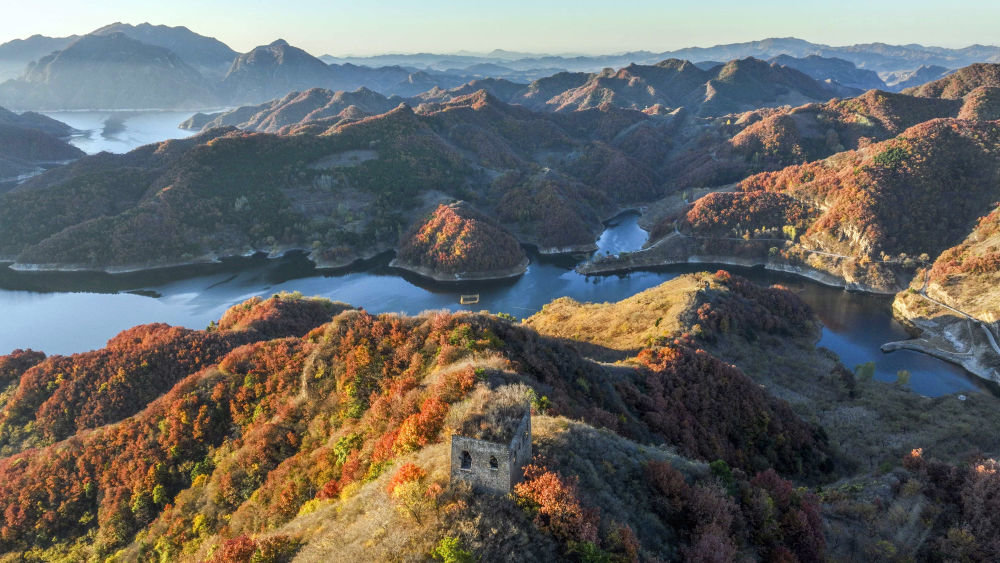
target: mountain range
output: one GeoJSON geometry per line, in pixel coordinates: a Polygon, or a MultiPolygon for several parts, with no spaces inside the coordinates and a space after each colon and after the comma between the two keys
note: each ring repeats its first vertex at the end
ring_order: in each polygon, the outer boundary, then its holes
{"type": "MultiPolygon", "coordinates": [[[[788,280],[765,286],[722,270],[686,273],[612,304],[557,298],[526,319],[483,311],[372,314],[349,304],[285,293],[238,302],[203,329],[153,323],[124,330],[100,349],[66,356],[21,349],[0,356],[0,559],[15,561],[554,561],[999,561],[1000,410],[988,392],[925,397],[908,390],[905,370],[894,383],[873,381],[875,363],[848,366],[820,342],[828,333],[788,280]],[[519,460],[510,492],[486,494],[467,485],[453,436],[489,436],[527,414],[532,458],[519,460]]],[[[687,51],[683,57],[630,60],[608,68],[571,68],[594,57],[535,57],[522,53],[460,54],[447,69],[480,67],[474,78],[444,70],[322,61],[280,40],[239,55],[185,29],[116,24],[60,45],[40,37],[0,48],[15,53],[57,47],[29,64],[22,78],[0,85],[0,99],[84,106],[110,100],[120,108],[238,103],[238,109],[192,115],[183,125],[199,133],[117,154],[83,155],[65,142],[74,130],[38,113],[0,110],[0,172],[71,160],[0,191],[0,259],[16,270],[128,271],[216,261],[222,257],[302,251],[319,267],[340,267],[392,252],[391,266],[465,290],[467,280],[517,277],[540,255],[585,254],[576,272],[598,275],[687,263],[756,266],[874,295],[920,337],[882,347],[918,350],[960,365],[986,381],[1000,382],[1000,62],[932,67],[966,57],[988,60],[993,48],[946,49],[878,44],[833,49],[789,38],[687,51]],[[637,210],[650,241],[639,251],[594,255],[598,235],[624,210],[637,210]],[[489,73],[525,64],[564,69],[521,83],[489,73]],[[891,71],[902,60],[925,66],[891,71]]],[[[485,473],[517,460],[478,460],[485,473]]]]}
{"type": "MultiPolygon", "coordinates": [[[[692,187],[714,187],[742,181],[759,172],[788,173],[800,164],[807,175],[829,175],[880,146],[941,129],[925,124],[974,120],[973,132],[987,133],[998,115],[995,65],[973,65],[926,87],[925,97],[872,90],[858,97],[810,103],[794,108],[761,108],[705,118],[685,109],[668,112],[621,108],[631,82],[667,75],[662,93],[714,90],[718,95],[702,104],[718,103],[747,70],[771,72],[793,84],[822,85],[789,68],[747,58],[707,72],[681,61],[571,79],[584,83],[566,92],[593,92],[589,85],[605,85],[613,94],[601,105],[582,104],[571,111],[537,111],[501,100],[485,89],[462,95],[437,92],[437,101],[390,99],[372,91],[337,92],[315,89],[217,115],[195,115],[188,124],[206,129],[199,136],[138,149],[126,155],[97,155],[35,178],[2,197],[0,253],[25,267],[127,269],[200,261],[222,255],[261,251],[274,254],[293,248],[308,250],[319,264],[336,265],[409,245],[405,233],[439,204],[461,199],[513,238],[551,253],[591,249],[602,220],[624,207],[653,202],[692,187]],[[68,206],[84,196],[89,205],[68,206]]],[[[952,234],[901,235],[911,227],[871,223],[870,211],[844,211],[857,203],[853,189],[844,188],[843,209],[829,195],[792,195],[806,203],[802,223],[791,222],[813,249],[855,257],[926,253],[933,258],[966,235],[975,210],[955,219],[952,234]],[[846,223],[852,213],[869,223],[846,223]],[[813,212],[824,208],[827,219],[813,212]]],[[[831,270],[833,275],[883,291],[899,291],[910,275],[873,265],[856,271],[831,270]]],[[[496,80],[488,85],[518,99],[545,89],[543,84],[516,91],[496,80]]],[[[732,196],[717,194],[700,204],[709,218],[732,196]]],[[[745,86],[733,90],[746,93],[759,104],[759,90],[745,86]]],[[[484,259],[470,253],[469,266],[484,259]]],[[[921,185],[941,182],[921,176],[921,185]]],[[[552,99],[587,99],[567,94],[552,99]]],[[[762,233],[775,225],[761,223],[762,233]]],[[[639,92],[662,91],[641,86],[639,92]]]]}
{"type": "MultiPolygon", "coordinates": [[[[0,229],[5,234],[0,253],[23,264],[46,264],[52,267],[129,268],[171,264],[254,250],[308,249],[320,263],[339,264],[395,247],[412,222],[400,213],[412,207],[422,213],[451,198],[466,200],[524,242],[552,251],[590,248],[603,219],[623,206],[652,201],[688,186],[718,186],[744,179],[754,173],[826,158],[888,140],[930,120],[963,118],[986,122],[996,117],[995,65],[972,66],[927,87],[941,98],[872,91],[858,97],[792,107],[746,110],[782,84],[804,84],[819,96],[824,86],[791,69],[747,58],[707,72],[681,61],[569,79],[570,89],[541,106],[556,110],[564,103],[579,104],[570,111],[535,111],[524,105],[505,102],[484,88],[469,94],[438,92],[432,101],[388,98],[372,91],[337,92],[315,89],[217,115],[195,115],[187,125],[206,129],[202,135],[140,149],[126,155],[99,155],[31,180],[5,196],[0,229]],[[631,103],[643,108],[651,91],[662,97],[714,91],[701,105],[730,115],[701,117],[684,108],[671,112],[617,107],[631,103]],[[90,205],[41,217],[33,210],[49,209],[87,194],[90,205]],[[608,92],[600,105],[587,98],[600,88],[608,92]],[[760,72],[771,81],[748,81],[760,72]],[[646,86],[662,76],[659,89],[646,86]],[[211,234],[198,225],[215,225],[211,234]]],[[[543,82],[518,91],[496,80],[486,85],[519,101],[548,87],[543,82]]],[[[877,248],[891,253],[915,249],[877,248]]],[[[944,248],[927,248],[918,251],[938,253],[944,248]]]]}
{"type": "Polygon", "coordinates": [[[289,125],[338,117],[346,119],[382,113],[404,102],[414,106],[446,103],[482,91],[503,102],[545,112],[563,112],[613,107],[658,113],[667,113],[681,108],[702,116],[716,116],[760,108],[827,100],[838,95],[853,95],[861,91],[834,84],[821,83],[790,67],[749,58],[718,65],[704,71],[688,61],[670,60],[648,66],[634,65],[615,71],[610,69],[596,74],[562,73],[523,85],[500,79],[475,80],[450,89],[437,87],[412,97],[386,96],[364,87],[352,92],[311,89],[305,92],[295,92],[256,106],[244,106],[237,109],[210,115],[197,114],[181,126],[195,130],[225,125],[266,132],[278,132],[289,125]]]}
{"type": "MultiPolygon", "coordinates": [[[[446,56],[428,54],[372,57],[364,59],[316,57],[279,39],[240,55],[215,38],[198,35],[187,28],[114,23],[83,36],[52,38],[37,36],[0,45],[0,77],[5,68],[11,80],[0,85],[0,104],[19,109],[108,109],[191,108],[260,103],[311,88],[352,90],[363,87],[388,95],[410,97],[436,89],[449,90],[475,80],[496,80],[535,85],[548,78],[561,82],[578,80],[577,88],[589,81],[615,78],[613,69],[649,68],[675,59],[695,62],[694,68],[708,72],[726,61],[760,59],[803,72],[841,97],[872,88],[899,90],[939,78],[950,70],[974,62],[991,62],[1000,59],[998,48],[977,46],[960,49],[874,44],[835,48],[789,38],[658,53],[638,52],[599,57],[518,56],[525,54],[498,52],[483,56],[464,55],[446,56]]],[[[567,107],[600,103],[605,86],[590,83],[591,92],[578,92],[580,100],[563,100],[567,107]]],[[[664,97],[662,92],[649,95],[664,107],[677,107],[678,91],[664,97]]],[[[531,96],[537,104],[551,99],[544,90],[531,96]]],[[[770,77],[753,87],[759,89],[771,81],[770,77]]],[[[788,86],[776,76],[778,90],[788,86]]],[[[804,98],[791,96],[792,104],[804,98]]]]}
{"type": "Polygon", "coordinates": [[[585,56],[556,56],[540,54],[509,54],[498,52],[482,55],[448,55],[423,53],[410,55],[381,55],[369,57],[323,57],[329,63],[349,63],[365,65],[396,65],[413,66],[441,70],[485,63],[492,63],[516,70],[546,67],[574,71],[593,72],[602,68],[626,66],[631,63],[648,64],[672,58],[696,61],[724,61],[748,57],[767,59],[784,55],[796,58],[805,58],[813,55],[846,60],[860,68],[882,73],[912,71],[922,66],[942,66],[948,68],[958,68],[977,62],[1000,62],[1000,47],[977,45],[956,49],[917,45],[893,45],[874,43],[836,47],[789,37],[703,47],[694,47],[662,52],[636,51],[613,55],[585,56]]]}

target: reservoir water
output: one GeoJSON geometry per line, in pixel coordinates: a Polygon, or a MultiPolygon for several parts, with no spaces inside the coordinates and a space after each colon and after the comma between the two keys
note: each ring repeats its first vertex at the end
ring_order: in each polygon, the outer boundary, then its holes
{"type": "MultiPolygon", "coordinates": [[[[436,283],[387,267],[390,257],[383,256],[345,271],[318,271],[301,253],[270,261],[261,257],[233,259],[217,264],[113,276],[93,273],[17,273],[0,264],[0,355],[17,348],[31,348],[51,354],[69,354],[99,348],[118,332],[142,323],[160,322],[202,329],[231,306],[252,297],[288,291],[327,297],[377,312],[417,313],[430,309],[466,309],[508,313],[520,318],[529,316],[551,301],[564,295],[580,301],[615,302],[687,272],[719,268],[705,265],[672,267],[621,275],[586,277],[573,272],[573,267],[582,257],[547,258],[533,253],[527,273],[513,280],[452,285],[436,283]],[[480,304],[459,306],[459,294],[480,293],[480,304]]],[[[868,361],[876,361],[876,379],[893,382],[899,369],[911,372],[910,387],[916,392],[931,396],[981,389],[981,382],[960,368],[928,356],[906,350],[884,355],[879,348],[885,342],[906,339],[906,330],[890,316],[891,298],[852,293],[799,278],[755,269],[725,267],[762,284],[780,283],[799,294],[816,312],[825,326],[820,344],[836,352],[849,368],[868,361]]],[[[71,141],[87,153],[103,151],[121,153],[152,142],[189,136],[191,132],[176,128],[191,112],[51,112],[47,114],[84,132],[71,141]]],[[[640,249],[647,235],[638,227],[635,213],[613,219],[598,241],[598,253],[616,253],[640,249]]]]}
{"type": "Polygon", "coordinates": [[[188,111],[58,111],[56,112],[40,112],[52,118],[63,122],[80,131],[70,139],[70,143],[76,146],[88,154],[95,154],[99,152],[124,153],[146,144],[191,136],[196,132],[179,129],[178,125],[195,113],[188,111]]]}
{"type": "MultiPolygon", "coordinates": [[[[435,283],[388,267],[389,257],[381,257],[347,271],[317,271],[303,255],[293,254],[282,259],[248,258],[226,260],[221,264],[121,275],[74,273],[19,273],[0,268],[0,354],[16,348],[34,348],[50,354],[66,354],[98,348],[120,331],[141,323],[162,322],[200,329],[219,318],[228,307],[254,296],[267,296],[282,291],[295,291],[346,302],[373,312],[399,312],[412,314],[431,309],[503,311],[519,318],[530,316],[552,300],[565,295],[580,301],[611,302],[620,300],[687,272],[719,269],[711,266],[686,266],[608,276],[585,277],[571,270],[578,260],[566,257],[550,258],[534,255],[526,274],[514,280],[452,284],[435,283]],[[480,303],[469,306],[459,305],[460,294],[479,293],[480,303]]],[[[907,338],[906,330],[890,316],[890,298],[851,293],[798,278],[757,269],[727,268],[762,284],[780,283],[798,294],[814,309],[825,326],[820,344],[836,352],[848,368],[869,361],[876,361],[876,379],[893,382],[899,369],[911,372],[910,387],[916,392],[931,396],[979,389],[978,380],[954,365],[907,350],[884,355],[878,347],[885,342],[907,338]]],[[[637,250],[646,238],[633,213],[615,219],[598,242],[599,253],[637,250]]]]}

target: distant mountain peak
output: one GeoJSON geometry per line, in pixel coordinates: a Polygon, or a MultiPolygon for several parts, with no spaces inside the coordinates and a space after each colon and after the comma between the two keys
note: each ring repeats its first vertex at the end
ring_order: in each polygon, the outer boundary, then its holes
{"type": "Polygon", "coordinates": [[[268,47],[286,47],[290,46],[288,42],[286,40],[282,39],[279,38],[268,45],[268,47]]]}
{"type": "Polygon", "coordinates": [[[654,66],[661,68],[669,69],[686,70],[696,68],[694,64],[687,60],[674,58],[669,58],[656,63],[654,66]]]}

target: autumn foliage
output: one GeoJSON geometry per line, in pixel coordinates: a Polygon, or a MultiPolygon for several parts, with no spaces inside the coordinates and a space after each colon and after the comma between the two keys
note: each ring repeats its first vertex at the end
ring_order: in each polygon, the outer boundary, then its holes
{"type": "Polygon", "coordinates": [[[785,403],[769,396],[742,372],[702,351],[680,346],[643,351],[638,358],[647,369],[644,381],[635,387],[622,389],[627,401],[638,410],[643,421],[688,455],[706,460],[723,459],[734,466],[753,471],[774,467],[787,474],[829,471],[829,455],[826,451],[825,440],[818,435],[818,430],[799,420],[785,403]],[[726,401],[719,401],[720,396],[731,397],[726,401]]]}
{"type": "Polygon", "coordinates": [[[438,205],[428,219],[416,225],[412,231],[403,237],[398,254],[399,260],[404,263],[427,268],[436,273],[456,274],[504,271],[518,267],[526,261],[526,255],[517,240],[494,221],[462,204],[438,205]]]}
{"type": "Polygon", "coordinates": [[[940,509],[940,514],[932,529],[932,536],[920,554],[923,558],[939,558],[943,560],[994,560],[1000,557],[1000,539],[995,532],[1000,523],[1000,499],[996,493],[1000,484],[1000,463],[993,459],[977,457],[962,465],[953,465],[923,455],[922,449],[917,448],[904,461],[904,466],[915,473],[922,488],[921,492],[940,509]]]}
{"type": "Polygon", "coordinates": [[[995,122],[975,122],[950,119],[937,119],[909,128],[896,138],[873,145],[862,151],[850,151],[824,162],[804,164],[750,177],[741,183],[745,192],[767,191],[785,194],[807,204],[823,205],[823,212],[810,221],[802,238],[851,255],[869,257],[904,253],[915,256],[925,252],[933,256],[964,239],[970,227],[996,199],[994,187],[1000,175],[1000,131],[995,122]]]}
{"type": "Polygon", "coordinates": [[[809,205],[784,194],[760,191],[731,192],[711,193],[696,201],[684,217],[687,223],[696,235],[723,237],[741,237],[746,233],[756,230],[770,232],[771,237],[785,238],[782,232],[783,227],[788,226],[801,230],[814,218],[816,213],[809,205]]]}
{"type": "Polygon", "coordinates": [[[18,349],[5,356],[0,356],[0,386],[6,385],[17,381],[26,370],[43,361],[46,357],[44,353],[31,350],[24,350],[18,349]]]}
{"type": "Polygon", "coordinates": [[[519,498],[519,502],[535,515],[534,522],[540,528],[563,542],[598,542],[598,516],[594,510],[585,508],[581,503],[576,482],[557,473],[536,465],[527,465],[524,469],[524,481],[515,485],[515,491],[519,498]]]}
{"type": "MultiPolygon", "coordinates": [[[[5,369],[26,369],[6,408],[5,433],[13,453],[0,459],[0,551],[61,550],[79,539],[90,553],[106,555],[122,550],[127,559],[179,559],[203,547],[216,560],[284,560],[297,550],[297,539],[265,535],[308,512],[349,497],[379,478],[378,491],[408,525],[423,526],[466,505],[432,475],[433,467],[412,460],[453,432],[490,423],[491,405],[530,401],[550,416],[569,416],[649,444],[668,443],[687,455],[707,461],[720,458],[750,472],[769,465],[786,475],[814,475],[824,470],[826,443],[782,403],[769,398],[740,372],[703,352],[681,346],[644,351],[635,368],[622,369],[615,378],[572,348],[491,315],[436,312],[413,317],[378,315],[288,295],[236,305],[210,330],[199,332],[153,324],[125,332],[100,351],[64,358],[22,352],[3,358],[5,369]],[[135,385],[108,395],[119,370],[128,373],[161,374],[162,391],[135,385]],[[102,402],[129,392],[136,400],[102,402]],[[60,391],[78,381],[75,396],[60,391]],[[90,409],[79,408],[73,398],[89,401],[90,409]]],[[[516,490],[522,508],[510,503],[505,510],[527,510],[524,522],[574,556],[603,553],[632,562],[648,544],[646,527],[603,518],[575,472],[536,462],[516,490]]],[[[757,289],[717,273],[714,281],[740,301],[755,302],[742,310],[719,299],[713,306],[734,327],[766,326],[776,334],[802,325],[793,302],[782,301],[780,290],[757,289]],[[769,310],[792,317],[784,324],[766,321],[769,310]]],[[[688,514],[691,521],[705,523],[691,549],[724,541],[741,546],[730,526],[709,525],[704,514],[730,502],[713,498],[688,514]]]]}

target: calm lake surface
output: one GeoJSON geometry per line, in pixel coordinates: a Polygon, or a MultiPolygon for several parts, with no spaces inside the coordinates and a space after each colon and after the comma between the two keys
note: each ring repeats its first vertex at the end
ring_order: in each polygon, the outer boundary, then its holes
{"type": "MultiPolygon", "coordinates": [[[[124,275],[68,273],[17,273],[5,268],[0,269],[0,354],[16,348],[33,348],[51,354],[67,354],[99,348],[120,331],[142,323],[160,322],[202,329],[232,305],[258,295],[265,297],[280,291],[295,291],[342,301],[373,311],[415,314],[428,309],[485,310],[508,313],[520,318],[529,316],[554,299],[565,295],[580,301],[615,302],[687,272],[718,269],[705,265],[676,267],[620,275],[585,277],[572,271],[576,259],[534,256],[526,274],[514,280],[449,285],[436,283],[389,268],[385,256],[344,272],[318,271],[300,254],[277,260],[258,258],[230,259],[220,264],[124,275]],[[480,304],[459,306],[459,294],[480,293],[480,304]]],[[[728,268],[759,283],[781,283],[799,294],[817,313],[825,326],[820,344],[837,352],[847,367],[875,360],[877,379],[894,382],[898,370],[911,371],[911,389],[930,396],[981,389],[978,380],[957,367],[928,356],[904,350],[884,355],[879,348],[884,342],[908,338],[905,329],[890,316],[890,298],[853,293],[761,269],[728,268]]],[[[600,254],[639,249],[647,236],[636,224],[637,215],[626,215],[613,220],[598,242],[600,254]]]]}
{"type": "Polygon", "coordinates": [[[40,112],[65,123],[82,132],[70,138],[70,142],[88,154],[95,154],[99,152],[124,153],[140,146],[165,140],[189,137],[196,132],[179,129],[178,125],[195,113],[191,111],[57,111],[59,112],[40,112]]]}

